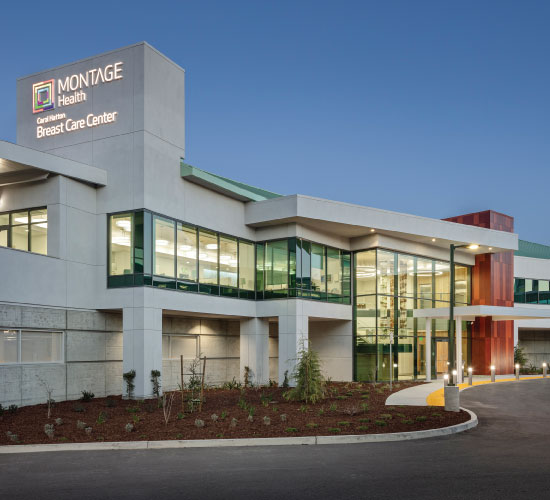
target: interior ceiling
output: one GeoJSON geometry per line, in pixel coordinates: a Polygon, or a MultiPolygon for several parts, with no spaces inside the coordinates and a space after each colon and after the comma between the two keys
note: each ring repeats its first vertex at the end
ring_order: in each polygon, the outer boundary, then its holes
{"type": "Polygon", "coordinates": [[[42,170],[10,160],[0,158],[0,186],[29,182],[46,179],[49,174],[42,170]]]}

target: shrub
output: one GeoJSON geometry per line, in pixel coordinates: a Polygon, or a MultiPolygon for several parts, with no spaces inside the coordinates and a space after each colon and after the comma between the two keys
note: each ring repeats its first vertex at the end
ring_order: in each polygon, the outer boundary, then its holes
{"type": "Polygon", "coordinates": [[[254,420],[254,418],[252,414],[249,414],[247,418],[248,423],[249,422],[253,422],[254,420]]]}
{"type": "Polygon", "coordinates": [[[11,431],[7,431],[6,434],[6,435],[10,441],[17,443],[19,442],[19,438],[17,434],[12,433],[11,431]]]}
{"type": "Polygon", "coordinates": [[[85,411],[84,407],[83,406],[79,404],[75,404],[72,409],[74,412],[81,413],[85,411]]]}
{"type": "Polygon", "coordinates": [[[320,416],[324,415],[324,409],[321,408],[318,412],[319,417],[320,416]]]}
{"type": "Polygon", "coordinates": [[[63,420],[60,418],[56,418],[55,420],[55,424],[59,426],[63,424],[63,420]]]}
{"type": "Polygon", "coordinates": [[[90,436],[92,433],[92,427],[86,427],[84,430],[87,435],[90,436]]]}
{"type": "Polygon", "coordinates": [[[293,427],[288,427],[284,430],[289,433],[294,433],[298,432],[298,429],[293,427]]]}
{"type": "Polygon", "coordinates": [[[387,425],[387,422],[384,420],[376,420],[375,423],[375,425],[382,427],[387,425]]]}
{"type": "Polygon", "coordinates": [[[264,425],[269,426],[271,424],[271,420],[268,416],[264,416],[263,419],[263,421],[264,425]]]}
{"type": "Polygon", "coordinates": [[[416,416],[416,421],[421,422],[426,421],[428,417],[420,415],[422,416],[416,416]]]}
{"type": "Polygon", "coordinates": [[[401,421],[403,424],[412,424],[415,422],[411,419],[405,419],[401,421]]]}
{"type": "Polygon", "coordinates": [[[217,414],[212,414],[211,417],[210,417],[213,422],[216,422],[218,419],[219,418],[217,414]]]}
{"type": "Polygon", "coordinates": [[[528,361],[523,348],[519,346],[519,344],[514,347],[514,364],[518,364],[522,367],[526,366],[528,361]]]}
{"type": "Polygon", "coordinates": [[[13,404],[9,406],[7,410],[9,414],[15,414],[17,411],[18,410],[18,406],[14,404],[13,404]]]}
{"type": "Polygon", "coordinates": [[[330,411],[333,412],[337,410],[337,405],[334,403],[332,403],[329,408],[330,411]]]}
{"type": "Polygon", "coordinates": [[[185,418],[185,417],[184,413],[180,412],[178,412],[177,416],[177,420],[181,420],[185,418]]]}
{"type": "Polygon", "coordinates": [[[368,423],[370,422],[370,418],[362,418],[358,420],[360,421],[358,422],[363,423],[368,423]]]}
{"type": "Polygon", "coordinates": [[[195,419],[195,425],[197,428],[201,428],[205,426],[205,422],[203,420],[199,419],[195,419]]]}
{"type": "Polygon", "coordinates": [[[238,422],[236,418],[232,418],[230,425],[233,429],[234,428],[237,426],[237,422],[238,422]]]}
{"type": "Polygon", "coordinates": [[[131,423],[127,423],[125,426],[125,432],[130,433],[134,430],[134,425],[131,423]]]}
{"type": "Polygon", "coordinates": [[[151,381],[153,388],[153,395],[158,399],[160,396],[161,383],[160,385],[161,372],[158,370],[152,370],[151,373],[151,381]]]}
{"type": "Polygon", "coordinates": [[[81,391],[82,397],[81,395],[80,401],[85,402],[90,402],[95,396],[95,394],[94,393],[90,391],[84,390],[85,391],[81,391]]]}
{"type": "Polygon", "coordinates": [[[98,416],[96,423],[100,425],[104,423],[107,419],[107,414],[103,412],[100,412],[100,414],[98,416]]]}
{"type": "Polygon", "coordinates": [[[54,433],[55,433],[53,424],[45,424],[44,427],[44,431],[46,435],[47,435],[49,439],[53,439],[54,437],[54,433]]]}
{"type": "Polygon", "coordinates": [[[126,390],[128,399],[133,399],[135,386],[134,381],[136,374],[135,370],[130,370],[130,371],[123,373],[123,377],[124,381],[126,384],[126,390]]]}
{"type": "Polygon", "coordinates": [[[369,428],[369,426],[367,425],[362,425],[357,428],[360,431],[367,431],[369,428]]]}
{"type": "Polygon", "coordinates": [[[284,373],[284,379],[282,385],[283,388],[288,388],[289,386],[288,374],[288,370],[287,369],[284,373]]]}
{"type": "Polygon", "coordinates": [[[332,433],[340,433],[341,431],[341,429],[339,428],[329,428],[328,431],[332,433]]]}
{"type": "Polygon", "coordinates": [[[310,422],[306,424],[306,427],[313,429],[313,428],[317,428],[318,426],[318,424],[313,422],[310,422]]]}
{"type": "Polygon", "coordinates": [[[443,415],[440,413],[432,413],[432,416],[435,417],[440,417],[443,415]]]}
{"type": "Polygon", "coordinates": [[[78,420],[77,421],[76,425],[78,430],[84,430],[86,427],[86,423],[82,421],[78,420]]]}
{"type": "Polygon", "coordinates": [[[249,367],[245,365],[244,370],[244,387],[249,387],[247,386],[251,385],[251,371],[249,367]]]}
{"type": "Polygon", "coordinates": [[[380,413],[379,418],[386,420],[390,420],[392,419],[392,415],[390,414],[381,414],[380,413]]]}
{"type": "Polygon", "coordinates": [[[233,377],[232,381],[228,382],[225,382],[222,386],[223,389],[230,390],[239,389],[243,386],[242,385],[240,382],[236,381],[235,377],[233,377]]]}
{"type": "Polygon", "coordinates": [[[286,422],[287,420],[287,415],[285,414],[281,414],[280,417],[281,421],[286,422]]]}
{"type": "Polygon", "coordinates": [[[336,424],[339,426],[344,426],[344,427],[352,425],[351,424],[351,422],[347,421],[341,421],[336,424]]]}
{"type": "Polygon", "coordinates": [[[307,406],[305,405],[303,405],[300,407],[300,411],[303,413],[307,412],[307,406]]]}

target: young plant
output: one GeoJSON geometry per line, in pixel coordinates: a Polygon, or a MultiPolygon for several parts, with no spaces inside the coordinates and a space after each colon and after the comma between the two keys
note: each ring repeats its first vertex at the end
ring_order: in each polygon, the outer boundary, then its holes
{"type": "Polygon", "coordinates": [[[218,419],[219,418],[217,414],[212,414],[211,417],[210,417],[213,422],[216,422],[218,419]]]}
{"type": "Polygon", "coordinates": [[[135,370],[131,370],[123,374],[123,378],[126,384],[126,388],[127,396],[128,399],[133,399],[135,386],[134,382],[136,374],[135,370]]]}
{"type": "Polygon", "coordinates": [[[326,394],[326,384],[321,371],[319,355],[311,348],[302,345],[299,353],[299,357],[293,377],[296,382],[296,386],[284,394],[286,399],[314,404],[324,399],[326,394]]]}
{"type": "Polygon", "coordinates": [[[288,374],[288,370],[287,369],[284,373],[284,379],[282,385],[283,388],[288,388],[289,386],[288,374]]]}
{"type": "Polygon", "coordinates": [[[232,418],[230,425],[233,429],[234,428],[236,427],[238,422],[236,418],[232,418]]]}
{"type": "Polygon", "coordinates": [[[78,420],[77,421],[76,425],[78,430],[84,430],[87,426],[85,422],[78,420]]]}
{"type": "Polygon", "coordinates": [[[52,424],[45,424],[44,427],[44,431],[46,435],[47,435],[49,439],[53,439],[55,431],[54,430],[54,425],[52,424]]]}
{"type": "Polygon", "coordinates": [[[168,397],[167,394],[163,394],[162,399],[162,405],[163,413],[165,424],[165,426],[167,426],[172,408],[173,403],[175,396],[175,392],[172,392],[168,397]]]}
{"type": "Polygon", "coordinates": [[[63,420],[60,418],[56,418],[55,420],[55,424],[58,426],[62,425],[63,424],[63,420]]]}
{"type": "Polygon", "coordinates": [[[80,392],[82,395],[80,399],[83,402],[90,402],[95,396],[95,394],[93,392],[85,390],[84,390],[80,392]]]}
{"type": "Polygon", "coordinates": [[[160,398],[161,382],[160,384],[161,372],[158,370],[152,370],[151,373],[151,380],[153,387],[153,395],[158,399],[160,398]]]}
{"type": "Polygon", "coordinates": [[[264,416],[263,419],[263,421],[264,425],[269,426],[271,424],[271,420],[268,416],[264,416]]]}
{"type": "Polygon", "coordinates": [[[245,365],[244,370],[244,387],[249,387],[251,384],[251,371],[249,367],[245,365]]]}
{"type": "Polygon", "coordinates": [[[46,394],[47,410],[47,418],[49,419],[51,415],[51,411],[53,406],[54,401],[52,398],[53,391],[53,387],[48,382],[41,378],[37,376],[36,376],[38,380],[39,385],[41,385],[46,394]]]}
{"type": "Polygon", "coordinates": [[[127,423],[125,426],[125,432],[129,433],[133,431],[134,429],[134,425],[131,423],[127,423]]]}
{"type": "Polygon", "coordinates": [[[201,428],[205,426],[205,422],[203,420],[199,419],[195,419],[195,425],[197,428],[201,428]]]}
{"type": "Polygon", "coordinates": [[[90,436],[92,433],[92,427],[86,427],[84,430],[87,435],[90,436]]]}

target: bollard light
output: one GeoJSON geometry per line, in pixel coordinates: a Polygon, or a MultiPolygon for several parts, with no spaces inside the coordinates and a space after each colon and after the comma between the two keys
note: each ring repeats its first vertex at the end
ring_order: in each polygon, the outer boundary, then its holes
{"type": "Polygon", "coordinates": [[[519,381],[520,375],[520,364],[515,363],[515,375],[516,381],[519,381]]]}
{"type": "Polygon", "coordinates": [[[449,379],[449,375],[447,373],[443,375],[444,385],[444,387],[448,386],[449,379]]]}
{"type": "Polygon", "coordinates": [[[453,370],[452,369],[453,385],[456,385],[457,381],[457,370],[453,370]]]}
{"type": "Polygon", "coordinates": [[[472,386],[473,384],[473,369],[474,368],[470,367],[468,369],[468,380],[469,386],[472,386]]]}
{"type": "Polygon", "coordinates": [[[493,365],[490,366],[491,374],[491,382],[495,383],[495,366],[493,365]]]}
{"type": "Polygon", "coordinates": [[[546,362],[545,361],[542,365],[543,369],[543,378],[546,378],[547,376],[547,369],[548,367],[546,362]]]}

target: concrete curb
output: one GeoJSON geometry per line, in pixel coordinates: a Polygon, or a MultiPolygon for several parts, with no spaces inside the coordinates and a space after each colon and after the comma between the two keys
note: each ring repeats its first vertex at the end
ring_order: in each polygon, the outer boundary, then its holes
{"type": "Polygon", "coordinates": [[[127,450],[222,447],[267,446],[346,444],[371,443],[422,439],[450,435],[472,429],[478,425],[477,415],[468,409],[460,408],[470,414],[470,420],[462,423],[447,427],[420,431],[358,435],[310,436],[300,437],[258,438],[234,439],[190,440],[143,441],[125,442],[105,442],[60,444],[14,445],[0,446],[0,454],[69,451],[127,450]]]}

